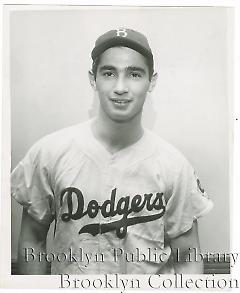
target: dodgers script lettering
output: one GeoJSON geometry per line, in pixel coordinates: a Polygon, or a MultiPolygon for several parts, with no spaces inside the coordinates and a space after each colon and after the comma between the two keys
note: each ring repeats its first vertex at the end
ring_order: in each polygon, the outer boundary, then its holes
{"type": "Polygon", "coordinates": [[[163,193],[156,193],[155,195],[152,193],[142,195],[135,195],[132,199],[128,196],[120,198],[116,204],[116,196],[117,188],[113,189],[111,193],[111,198],[104,201],[102,205],[101,205],[94,199],[89,202],[85,211],[84,210],[84,197],[81,191],[74,187],[67,187],[62,192],[60,198],[60,203],[61,207],[65,198],[68,211],[62,214],[61,219],[65,222],[72,220],[77,220],[87,215],[91,218],[95,218],[100,211],[104,218],[113,217],[116,215],[122,215],[122,219],[108,223],[99,224],[101,223],[90,224],[85,226],[80,229],[79,234],[88,233],[94,236],[98,234],[101,234],[116,230],[116,235],[121,239],[125,237],[127,233],[127,227],[133,225],[153,221],[162,217],[165,212],[165,201],[163,193]],[[160,213],[139,217],[128,217],[131,212],[138,213],[145,208],[148,212],[154,210],[160,213]],[[73,197],[75,196],[77,200],[77,207],[75,207],[73,212],[73,197]]]}

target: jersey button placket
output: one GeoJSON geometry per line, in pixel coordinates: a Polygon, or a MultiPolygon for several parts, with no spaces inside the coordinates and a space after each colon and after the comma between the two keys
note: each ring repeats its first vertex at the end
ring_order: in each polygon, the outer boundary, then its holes
{"type": "MultiPolygon", "coordinates": [[[[109,181],[111,172],[110,168],[112,161],[112,157],[111,157],[106,164],[103,173],[103,180],[101,192],[101,202],[103,205],[103,202],[110,198],[109,189],[109,181]]],[[[106,251],[109,251],[111,248],[107,241],[106,236],[106,235],[101,233],[101,225],[104,223],[108,222],[110,217],[104,218],[101,212],[100,215],[100,219],[99,217],[100,227],[100,234],[99,236],[100,242],[99,244],[101,252],[103,252],[104,256],[108,256],[107,255],[106,251]],[[104,252],[105,250],[105,254],[104,252]]],[[[100,273],[106,273],[105,269],[103,269],[105,267],[104,263],[103,263],[100,268],[100,273]]],[[[108,258],[104,261],[107,263],[108,262],[108,258]]]]}
{"type": "MultiPolygon", "coordinates": [[[[115,161],[115,157],[113,154],[109,161],[107,177],[106,179],[105,192],[108,196],[107,200],[108,199],[110,199],[111,193],[114,188],[113,182],[115,181],[113,180],[114,174],[114,168],[113,168],[115,161]]],[[[106,218],[106,221],[112,221],[112,216],[110,216],[106,218]]]]}
{"type": "MultiPolygon", "coordinates": [[[[104,200],[104,196],[105,182],[107,174],[108,164],[105,164],[102,171],[102,182],[100,190],[100,202],[99,200],[100,207],[104,200]]],[[[104,255],[103,244],[103,236],[101,232],[101,225],[102,225],[104,221],[103,222],[103,217],[100,209],[99,211],[99,226],[100,228],[98,237],[99,241],[98,243],[99,249],[99,253],[103,253],[104,255]]],[[[103,271],[102,273],[102,266],[103,266],[101,262],[98,263],[99,269],[99,274],[104,273],[103,271]]]]}
{"type": "MultiPolygon", "coordinates": [[[[109,163],[109,175],[106,187],[106,190],[111,193],[111,191],[115,188],[117,188],[116,183],[116,176],[119,176],[118,171],[119,171],[117,167],[118,162],[117,161],[117,155],[113,155],[110,160],[109,163]]],[[[108,244],[108,246],[107,247],[112,250],[114,248],[117,249],[118,259],[116,266],[118,266],[118,273],[124,273],[126,270],[124,261],[121,256],[120,250],[118,249],[123,248],[122,245],[123,241],[117,237],[116,232],[117,231],[112,231],[114,234],[116,240],[113,248],[110,244],[108,244]]],[[[109,221],[113,221],[113,217],[109,215],[108,220],[109,221]]],[[[116,198],[116,200],[115,207],[118,200],[116,198]]]]}

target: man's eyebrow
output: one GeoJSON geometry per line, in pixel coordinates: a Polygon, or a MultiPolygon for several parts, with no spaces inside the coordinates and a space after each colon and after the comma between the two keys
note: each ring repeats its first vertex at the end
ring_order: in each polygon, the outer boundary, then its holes
{"type": "Polygon", "coordinates": [[[126,71],[136,71],[144,73],[146,73],[146,70],[144,68],[135,66],[130,66],[126,68],[126,71]]]}
{"type": "MultiPolygon", "coordinates": [[[[125,68],[125,71],[136,71],[144,73],[146,73],[146,70],[144,68],[136,66],[129,66],[125,68]]],[[[117,70],[117,68],[115,66],[111,65],[102,65],[104,66],[100,66],[99,71],[110,70],[117,70]]]]}
{"type": "Polygon", "coordinates": [[[104,65],[100,67],[99,70],[99,71],[110,70],[116,70],[116,68],[114,66],[110,65],[104,65]]]}

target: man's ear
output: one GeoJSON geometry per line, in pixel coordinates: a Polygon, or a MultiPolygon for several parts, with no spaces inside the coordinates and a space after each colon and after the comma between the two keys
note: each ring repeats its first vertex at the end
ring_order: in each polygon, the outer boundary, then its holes
{"type": "Polygon", "coordinates": [[[96,90],[96,83],[94,75],[92,71],[90,69],[88,73],[90,83],[92,88],[95,90],[96,90]]]}
{"type": "Polygon", "coordinates": [[[156,84],[158,78],[158,74],[156,73],[154,73],[151,79],[148,91],[151,92],[152,92],[156,84]]]}

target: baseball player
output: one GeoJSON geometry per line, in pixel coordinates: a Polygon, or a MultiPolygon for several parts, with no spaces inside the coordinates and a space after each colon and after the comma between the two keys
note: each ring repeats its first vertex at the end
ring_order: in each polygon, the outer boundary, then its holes
{"type": "Polygon", "coordinates": [[[51,274],[103,274],[107,273],[134,274],[179,273],[203,273],[203,262],[191,262],[187,258],[191,249],[200,250],[197,226],[197,219],[207,213],[213,205],[202,188],[193,168],[181,153],[168,143],[150,131],[144,128],[141,123],[143,107],[147,94],[153,90],[158,76],[154,71],[153,55],[146,37],[137,31],[125,28],[109,30],[98,38],[92,51],[93,66],[89,73],[90,82],[93,89],[99,95],[100,105],[98,113],[94,119],[66,128],[44,137],[33,146],[12,173],[12,195],[23,207],[23,211],[18,254],[19,269],[21,274],[47,274],[47,264],[51,262],[51,274]],[[51,253],[46,251],[46,239],[49,227],[52,222],[54,226],[53,246],[51,253]]]}

